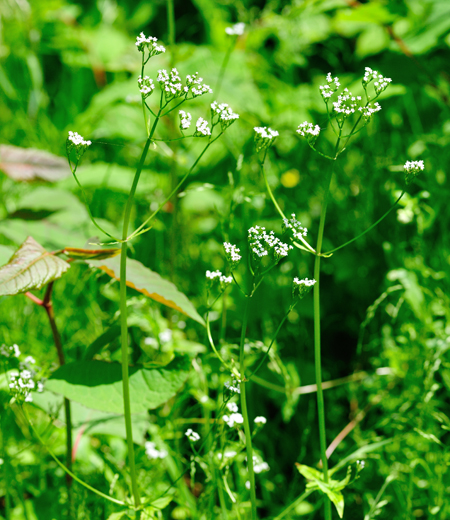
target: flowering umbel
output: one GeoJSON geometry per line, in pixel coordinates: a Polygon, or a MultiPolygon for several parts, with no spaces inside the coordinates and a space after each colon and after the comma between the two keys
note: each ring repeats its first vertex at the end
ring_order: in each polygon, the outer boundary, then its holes
{"type": "Polygon", "coordinates": [[[424,169],[424,164],[423,160],[420,160],[416,161],[407,161],[404,166],[405,176],[405,181],[408,186],[418,174],[419,175],[424,169]]]}
{"type": "Polygon", "coordinates": [[[293,297],[298,297],[301,299],[309,292],[316,283],[315,279],[310,280],[307,278],[301,280],[296,277],[293,281],[292,293],[293,297]]]}

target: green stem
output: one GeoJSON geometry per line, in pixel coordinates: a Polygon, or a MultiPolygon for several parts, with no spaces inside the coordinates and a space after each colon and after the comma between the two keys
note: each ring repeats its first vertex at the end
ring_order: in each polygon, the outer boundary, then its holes
{"type": "Polygon", "coordinates": [[[121,328],[122,376],[124,412],[128,451],[128,459],[135,508],[140,506],[140,498],[136,475],[133,438],[132,430],[128,362],[128,337],[127,314],[127,288],[126,284],[127,238],[128,230],[132,207],[135,193],[144,164],[151,142],[151,140],[159,120],[161,108],[154,122],[140,159],[126,205],[124,216],[122,237],[123,239],[121,252],[120,269],[120,298],[121,328]]]}
{"type": "Polygon", "coordinates": [[[304,501],[305,501],[308,496],[314,491],[310,490],[309,490],[304,493],[292,503],[278,515],[272,520],[280,520],[283,518],[294,509],[304,501]]]}
{"type": "Polygon", "coordinates": [[[383,219],[387,217],[390,212],[394,209],[405,193],[404,189],[401,194],[396,201],[390,208],[387,212],[368,228],[363,232],[358,235],[349,241],[334,249],[323,254],[322,256],[328,256],[350,244],[358,239],[367,233],[380,223],[383,219]]]}
{"type": "MultiPolygon", "coordinates": [[[[316,253],[314,265],[314,278],[316,282],[314,286],[314,341],[315,363],[315,373],[317,389],[317,399],[319,427],[320,450],[324,476],[324,482],[328,484],[328,461],[326,455],[326,432],[324,402],[322,383],[321,354],[320,306],[320,266],[321,258],[320,254],[322,246],[327,207],[328,199],[335,161],[333,161],[326,183],[319,224],[319,228],[316,249],[316,253]]],[[[331,503],[329,499],[325,499],[325,520],[331,520],[331,503]]],[[[337,152],[340,141],[339,137],[336,144],[335,154],[337,152]]]]}
{"type": "Polygon", "coordinates": [[[11,503],[10,486],[12,480],[9,473],[9,457],[6,446],[6,442],[4,434],[6,430],[3,423],[6,419],[6,415],[5,410],[2,410],[2,413],[0,417],[0,434],[2,446],[2,450],[4,473],[5,495],[5,519],[10,520],[11,516],[11,503]]]}
{"type": "Polygon", "coordinates": [[[214,343],[211,332],[210,325],[209,317],[209,313],[208,311],[206,318],[206,326],[207,334],[210,345],[217,357],[226,368],[231,371],[230,365],[226,363],[218,351],[214,343]]]}
{"type": "Polygon", "coordinates": [[[55,461],[63,470],[67,474],[69,474],[72,478],[74,480],[89,490],[101,497],[114,503],[124,506],[126,505],[125,503],[101,492],[80,479],[65,466],[56,456],[44,441],[35,428],[24,406],[22,406],[22,410],[27,421],[30,426],[36,437],[47,450],[51,456],[55,461]]]}
{"type": "Polygon", "coordinates": [[[255,479],[253,464],[253,457],[252,438],[248,415],[246,396],[246,387],[247,383],[245,380],[245,358],[244,351],[246,332],[248,319],[249,307],[251,296],[247,296],[246,300],[242,325],[240,344],[240,361],[239,365],[241,380],[240,391],[242,415],[244,420],[244,430],[246,442],[247,461],[248,467],[250,485],[251,507],[251,516],[252,520],[257,520],[256,498],[255,479]]]}
{"type": "Polygon", "coordinates": [[[169,33],[168,38],[169,44],[170,44],[172,48],[175,44],[175,22],[174,9],[173,0],[167,0],[167,17],[169,33]]]}

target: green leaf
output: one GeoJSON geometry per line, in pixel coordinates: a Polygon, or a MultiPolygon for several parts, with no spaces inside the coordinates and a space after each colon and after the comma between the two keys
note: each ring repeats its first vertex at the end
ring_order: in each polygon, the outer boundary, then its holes
{"type": "Polygon", "coordinates": [[[32,181],[38,179],[51,182],[55,182],[71,175],[71,173],[66,159],[54,155],[48,152],[41,150],[29,148],[27,149],[9,145],[0,145],[0,169],[6,173],[9,177],[17,181],[32,181]]]}
{"type": "Polygon", "coordinates": [[[99,260],[111,258],[118,255],[121,250],[120,248],[98,249],[83,249],[77,248],[67,247],[64,249],[64,253],[71,258],[79,260],[99,260]]]}
{"type": "Polygon", "coordinates": [[[35,289],[39,289],[50,282],[60,277],[63,273],[69,269],[70,265],[66,262],[48,252],[30,236],[25,241],[15,253],[7,264],[0,269],[0,296],[5,295],[12,295],[35,289]]]}
{"type": "Polygon", "coordinates": [[[120,520],[126,516],[127,516],[127,511],[122,511],[120,512],[112,513],[108,518],[107,520],[120,520]]]}
{"type": "Polygon", "coordinates": [[[83,356],[84,360],[92,360],[94,356],[102,350],[105,346],[109,344],[113,341],[120,336],[120,325],[114,324],[109,328],[102,334],[88,347],[83,356]]]}
{"type": "MultiPolygon", "coordinates": [[[[123,402],[122,373],[120,364],[94,360],[77,362],[66,364],[55,371],[46,383],[46,389],[61,395],[92,409],[119,414],[123,413],[123,402]]],[[[185,357],[179,357],[164,368],[147,369],[141,366],[129,366],[129,379],[131,399],[131,413],[143,413],[150,409],[156,408],[174,396],[187,379],[190,367],[190,360],[185,357]]]]}
{"type": "Polygon", "coordinates": [[[14,252],[14,248],[9,246],[1,245],[0,246],[0,266],[1,266],[7,263],[13,254],[14,252]]]}
{"type": "MultiPolygon", "coordinates": [[[[174,284],[164,279],[158,274],[146,267],[137,260],[127,259],[127,286],[133,288],[152,299],[167,306],[179,311],[204,325],[204,321],[186,296],[178,290],[174,284]]],[[[102,261],[88,261],[89,265],[99,268],[116,280],[120,280],[120,257],[118,258],[113,258],[102,261]]]]}

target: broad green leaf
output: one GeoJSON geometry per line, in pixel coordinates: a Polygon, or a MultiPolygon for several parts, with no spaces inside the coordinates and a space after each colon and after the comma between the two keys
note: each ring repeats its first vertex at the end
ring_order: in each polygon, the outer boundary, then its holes
{"type": "Polygon", "coordinates": [[[120,336],[120,325],[114,324],[109,328],[95,340],[90,345],[85,352],[84,357],[83,355],[84,360],[92,360],[94,356],[98,353],[107,345],[113,341],[120,336]]]}
{"type": "Polygon", "coordinates": [[[0,170],[4,171],[9,177],[17,181],[32,181],[37,179],[51,182],[55,182],[71,175],[71,173],[66,159],[54,155],[43,150],[28,148],[29,149],[8,145],[0,145],[0,170]]]}
{"type": "MultiPolygon", "coordinates": [[[[204,321],[186,296],[178,290],[174,284],[164,279],[158,274],[146,267],[137,260],[127,259],[127,286],[133,288],[152,299],[179,311],[204,325],[204,321]]],[[[120,280],[120,257],[108,259],[103,261],[89,261],[89,265],[99,268],[116,280],[120,280]]]]}
{"type": "Polygon", "coordinates": [[[0,245],[0,266],[2,266],[7,263],[13,254],[14,252],[14,248],[10,246],[0,245]]]}
{"type": "MultiPolygon", "coordinates": [[[[120,364],[94,360],[77,362],[66,364],[55,371],[46,383],[46,389],[59,394],[92,409],[119,414],[123,413],[123,402],[122,373],[120,364]]],[[[131,413],[142,413],[159,406],[175,395],[188,377],[190,362],[187,357],[179,357],[164,368],[147,369],[141,366],[129,366],[129,379],[131,399],[131,413]]]]}
{"type": "Polygon", "coordinates": [[[120,512],[112,513],[108,518],[107,520],[120,520],[124,518],[124,517],[128,517],[127,512],[128,511],[122,511],[120,512]]]}
{"type": "Polygon", "coordinates": [[[151,502],[150,505],[154,508],[159,509],[163,509],[168,506],[173,499],[173,496],[169,495],[166,496],[162,497],[161,497],[151,502]]]}
{"type": "Polygon", "coordinates": [[[0,269],[0,295],[12,295],[35,289],[39,289],[50,282],[60,277],[70,266],[68,263],[48,252],[30,236],[25,241],[15,253],[7,264],[0,269]]]}
{"type": "MultiPolygon", "coordinates": [[[[126,430],[123,414],[113,414],[106,412],[90,409],[74,401],[71,401],[71,419],[74,439],[78,435],[93,435],[98,434],[107,435],[111,435],[126,439],[126,430]]],[[[33,392],[33,404],[43,410],[49,415],[58,419],[57,424],[62,427],[65,423],[64,401],[63,397],[46,390],[41,393],[33,392]]],[[[132,418],[133,434],[133,439],[134,443],[144,446],[147,437],[145,437],[149,427],[148,415],[146,414],[133,414],[132,418]]]]}

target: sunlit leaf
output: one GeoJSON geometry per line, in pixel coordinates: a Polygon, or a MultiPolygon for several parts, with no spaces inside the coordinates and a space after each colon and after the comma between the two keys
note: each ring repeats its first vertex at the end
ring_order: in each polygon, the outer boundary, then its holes
{"type": "Polygon", "coordinates": [[[51,182],[55,182],[71,175],[70,169],[66,159],[54,155],[46,151],[29,148],[24,148],[8,145],[0,145],[0,170],[4,171],[8,176],[17,181],[24,181],[43,180],[51,182]]]}
{"type": "Polygon", "coordinates": [[[50,282],[60,277],[70,266],[68,263],[47,251],[30,236],[25,241],[15,253],[7,264],[0,269],[0,295],[12,295],[35,289],[39,289],[50,282]]]}
{"type": "Polygon", "coordinates": [[[64,254],[74,259],[85,260],[100,260],[104,259],[111,258],[118,255],[121,250],[120,248],[102,249],[95,250],[93,249],[83,249],[67,247],[64,250],[64,254]]]}
{"type": "MultiPolygon", "coordinates": [[[[198,322],[204,325],[204,321],[186,296],[178,290],[174,284],[164,279],[158,274],[146,267],[138,261],[131,259],[127,259],[127,286],[133,288],[152,299],[181,312],[198,322]]],[[[104,261],[89,261],[89,265],[99,268],[116,280],[120,280],[120,258],[112,258],[104,261]]]]}
{"type": "MultiPolygon", "coordinates": [[[[46,389],[59,394],[92,409],[118,414],[123,413],[122,369],[119,363],[112,363],[101,361],[81,361],[64,365],[54,372],[46,383],[46,389]]],[[[179,357],[164,368],[147,369],[141,366],[130,366],[129,371],[129,378],[132,413],[143,413],[150,409],[156,408],[174,396],[187,379],[190,367],[190,360],[185,357],[179,357]]]]}

